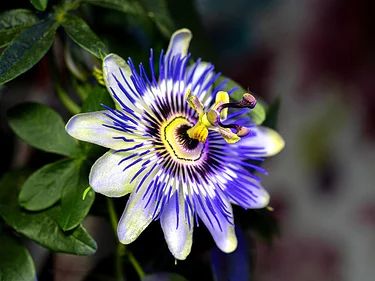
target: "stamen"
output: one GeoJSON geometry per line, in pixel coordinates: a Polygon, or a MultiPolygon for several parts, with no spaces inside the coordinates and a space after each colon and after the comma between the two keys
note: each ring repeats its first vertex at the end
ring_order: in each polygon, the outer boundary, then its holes
{"type": "Polygon", "coordinates": [[[239,141],[241,137],[245,136],[251,132],[249,128],[235,124],[224,124],[221,122],[227,118],[228,108],[248,108],[252,109],[256,106],[257,102],[254,96],[249,93],[245,93],[240,102],[229,102],[229,96],[227,92],[219,91],[216,95],[215,103],[206,113],[202,104],[198,98],[192,94],[190,88],[186,93],[185,97],[188,103],[199,115],[199,119],[195,125],[187,131],[188,136],[201,142],[205,142],[208,136],[208,131],[213,130],[219,132],[227,143],[235,143],[239,141]],[[236,130],[233,133],[231,129],[236,130]]]}
{"type": "Polygon", "coordinates": [[[238,102],[227,103],[220,105],[217,109],[220,113],[223,109],[228,108],[248,108],[252,109],[256,106],[256,102],[257,103],[255,98],[252,94],[248,93],[245,93],[243,96],[242,100],[238,102]]]}

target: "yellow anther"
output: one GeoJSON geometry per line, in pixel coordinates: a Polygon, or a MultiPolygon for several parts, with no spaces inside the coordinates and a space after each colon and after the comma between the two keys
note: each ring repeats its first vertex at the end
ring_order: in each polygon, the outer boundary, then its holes
{"type": "MultiPolygon", "coordinates": [[[[215,103],[212,108],[212,109],[216,110],[217,108],[223,104],[228,103],[229,103],[229,95],[227,92],[223,91],[220,91],[216,94],[215,103]]],[[[220,115],[221,119],[225,120],[227,118],[228,110],[227,108],[223,108],[225,109],[221,110],[220,115]]]]}
{"type": "Polygon", "coordinates": [[[198,140],[200,142],[205,142],[208,136],[208,130],[206,126],[201,122],[198,122],[198,123],[188,130],[187,129],[187,133],[190,138],[198,140]]]}

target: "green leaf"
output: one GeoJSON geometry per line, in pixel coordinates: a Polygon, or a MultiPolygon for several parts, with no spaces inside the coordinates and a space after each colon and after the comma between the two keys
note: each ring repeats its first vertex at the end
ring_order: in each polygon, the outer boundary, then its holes
{"type": "Polygon", "coordinates": [[[258,125],[262,124],[266,117],[265,105],[264,102],[259,99],[257,99],[257,104],[254,109],[251,110],[250,113],[249,113],[254,123],[258,125]]]}
{"type": "Polygon", "coordinates": [[[82,18],[72,15],[65,15],[62,24],[69,37],[80,46],[95,56],[100,59],[108,53],[107,47],[106,46],[91,29],[88,25],[82,18]]]}
{"type": "Polygon", "coordinates": [[[30,1],[35,8],[40,11],[44,11],[46,9],[48,2],[48,0],[30,0],[30,1]]]}
{"type": "Polygon", "coordinates": [[[103,104],[109,106],[113,108],[115,106],[114,105],[113,101],[106,88],[98,85],[82,84],[84,85],[76,86],[78,87],[77,89],[83,93],[86,97],[86,98],[82,106],[82,112],[88,112],[99,111],[104,109],[101,104],[103,104]]]}
{"type": "Polygon", "coordinates": [[[38,21],[37,17],[32,11],[24,9],[15,9],[4,12],[0,14],[0,48],[5,46],[10,43],[11,40],[24,29],[34,24],[38,21]]]}
{"type": "Polygon", "coordinates": [[[65,231],[71,230],[79,225],[87,215],[94,200],[95,194],[92,190],[88,192],[83,201],[83,194],[89,185],[88,180],[89,168],[83,161],[73,160],[62,160],[45,166],[40,169],[30,176],[24,184],[19,195],[19,204],[30,211],[38,211],[48,208],[61,199],[60,209],[60,213],[56,216],[56,220],[60,227],[65,231]]]}
{"type": "Polygon", "coordinates": [[[83,220],[87,215],[95,198],[95,194],[93,190],[88,191],[88,192],[83,200],[83,195],[86,189],[89,185],[88,180],[89,172],[90,168],[83,162],[77,162],[74,174],[71,178],[68,185],[65,186],[62,194],[61,205],[61,212],[57,219],[60,226],[64,231],[70,230],[78,226],[83,220]]]}
{"type": "Polygon", "coordinates": [[[40,60],[50,48],[53,42],[56,29],[58,25],[53,19],[46,19],[24,30],[16,37],[13,40],[3,52],[0,57],[0,85],[15,78],[28,70],[40,60]]]}
{"type": "Polygon", "coordinates": [[[81,255],[89,255],[95,253],[96,249],[96,243],[81,225],[73,230],[68,232],[63,232],[55,220],[57,214],[60,214],[58,206],[43,212],[35,213],[31,213],[23,211],[18,207],[14,207],[6,205],[0,204],[0,214],[6,223],[14,228],[18,232],[33,240],[43,246],[53,251],[81,255]]]}
{"type": "MultiPolygon", "coordinates": [[[[247,92],[245,89],[236,82],[224,76],[220,76],[215,82],[213,86],[214,89],[216,85],[217,85],[224,80],[227,80],[227,84],[223,90],[228,91],[234,88],[237,88],[237,90],[231,94],[231,99],[238,101],[242,99],[243,94],[247,92]]],[[[250,115],[253,122],[258,125],[263,123],[266,117],[265,104],[261,100],[257,98],[257,104],[254,109],[249,110],[249,115],[250,115]]]]}
{"type": "Polygon", "coordinates": [[[30,102],[17,105],[17,106],[10,109],[8,113],[9,125],[17,135],[29,144],[39,149],[50,152],[61,154],[66,156],[75,157],[79,152],[79,148],[76,141],[65,132],[65,125],[61,117],[52,109],[45,105],[30,102]]]}
{"type": "Polygon", "coordinates": [[[70,184],[72,179],[75,175],[77,168],[76,163],[72,160],[62,160],[60,161],[46,165],[31,175],[26,181],[22,187],[18,198],[19,204],[28,210],[33,211],[43,210],[51,206],[60,199],[64,187],[70,184]]]}
{"type": "Polygon", "coordinates": [[[0,280],[13,281],[32,281],[36,279],[35,276],[36,275],[33,261],[28,251],[20,242],[15,239],[5,235],[0,235],[0,246],[1,244],[0,253],[0,280]]]}
{"type": "Polygon", "coordinates": [[[55,219],[61,214],[60,207],[55,207],[51,208],[46,211],[37,213],[25,211],[20,208],[17,203],[18,192],[22,183],[21,179],[24,173],[8,173],[0,181],[0,215],[8,225],[12,227],[18,232],[33,240],[43,246],[55,252],[61,252],[79,255],[88,255],[93,254],[96,250],[96,243],[81,225],[73,230],[66,232],[62,231],[55,219]]]}

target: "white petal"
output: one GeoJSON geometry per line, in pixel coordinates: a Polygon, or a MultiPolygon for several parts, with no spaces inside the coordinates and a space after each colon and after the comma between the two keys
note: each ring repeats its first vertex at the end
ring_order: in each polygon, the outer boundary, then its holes
{"type": "Polygon", "coordinates": [[[174,32],[170,40],[168,48],[166,55],[170,55],[172,57],[179,54],[182,56],[188,55],[187,54],[192,35],[191,31],[185,28],[184,29],[176,30],[178,31],[174,32]]]}
{"type": "Polygon", "coordinates": [[[260,148],[253,154],[257,156],[264,157],[272,156],[280,152],[284,148],[285,144],[283,139],[276,131],[265,127],[257,126],[251,128],[250,131],[251,132],[248,136],[243,138],[238,144],[243,147],[250,147],[260,148]]]}
{"type": "MultiPolygon", "coordinates": [[[[137,192],[133,191],[127,203],[125,210],[122,215],[118,225],[117,231],[120,242],[124,244],[128,244],[134,241],[153,220],[153,216],[158,214],[157,210],[154,215],[155,205],[155,201],[150,202],[147,206],[147,203],[149,196],[144,197],[145,192],[153,176],[151,175],[139,189],[137,192]]],[[[160,207],[157,209],[160,210],[160,207]]]]}
{"type": "Polygon", "coordinates": [[[190,211],[185,214],[185,206],[183,194],[182,192],[176,192],[170,199],[169,203],[165,207],[161,216],[160,221],[168,247],[170,251],[176,259],[183,260],[188,256],[191,250],[192,243],[193,223],[193,217],[190,211]],[[188,214],[189,220],[186,216],[188,214]],[[190,219],[190,227],[189,225],[189,221],[190,219]]]}
{"type": "Polygon", "coordinates": [[[138,99],[136,90],[134,85],[131,79],[131,70],[128,64],[119,56],[115,54],[108,54],[103,61],[103,76],[108,90],[116,104],[116,108],[120,108],[122,107],[120,103],[114,96],[113,91],[121,101],[124,104],[128,107],[136,111],[138,110],[134,105],[134,100],[138,99]]]}
{"type": "MultiPolygon", "coordinates": [[[[228,211],[230,218],[229,217],[230,222],[225,218],[214,204],[212,205],[216,214],[216,217],[220,223],[220,227],[219,224],[207,206],[205,208],[205,213],[199,203],[196,205],[198,214],[201,219],[204,223],[210,232],[215,242],[219,249],[226,253],[232,252],[236,249],[237,245],[237,239],[235,234],[233,218],[233,213],[231,205],[227,199],[223,199],[223,203],[228,211]]],[[[203,197],[202,201],[206,199],[203,197]]]]}
{"type": "Polygon", "coordinates": [[[124,171],[123,169],[137,159],[136,157],[125,161],[119,165],[119,162],[134,152],[122,153],[115,153],[114,151],[110,150],[97,160],[92,167],[90,172],[89,179],[90,186],[97,192],[109,197],[120,197],[132,192],[137,182],[136,180],[130,182],[134,175],[141,169],[143,161],[140,161],[124,171]]]}
{"type": "MultiPolygon", "coordinates": [[[[84,141],[93,143],[109,148],[113,149],[117,149],[126,148],[134,145],[134,142],[126,142],[120,139],[112,138],[115,137],[125,137],[126,134],[120,131],[116,130],[103,126],[103,124],[112,125],[112,120],[104,114],[110,112],[106,111],[99,111],[97,112],[92,112],[79,114],[75,115],[70,119],[66,125],[66,130],[68,134],[77,139],[84,141]]],[[[127,138],[130,136],[127,134],[127,138]]]]}

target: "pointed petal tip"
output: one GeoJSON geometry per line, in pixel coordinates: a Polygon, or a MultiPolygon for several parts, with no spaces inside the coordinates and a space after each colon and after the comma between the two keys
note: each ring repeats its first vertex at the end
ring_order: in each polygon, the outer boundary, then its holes
{"type": "Polygon", "coordinates": [[[277,132],[275,130],[269,129],[268,128],[269,132],[270,141],[272,144],[270,148],[269,155],[269,156],[273,156],[277,154],[282,151],[285,146],[285,142],[281,135],[277,132]]]}
{"type": "Polygon", "coordinates": [[[92,113],[80,113],[73,116],[69,119],[65,126],[65,129],[68,134],[74,138],[79,140],[86,141],[90,142],[90,138],[94,137],[90,134],[95,130],[103,129],[102,124],[104,120],[97,118],[98,112],[94,112],[92,113]],[[92,127],[93,129],[91,131],[87,130],[87,127],[92,127]]]}
{"type": "Polygon", "coordinates": [[[265,190],[262,191],[264,191],[263,194],[258,197],[257,204],[256,208],[264,208],[268,206],[270,201],[270,197],[269,193],[265,190]]]}
{"type": "MultiPolygon", "coordinates": [[[[164,235],[165,240],[168,246],[168,249],[177,260],[185,260],[189,254],[191,250],[192,244],[193,226],[187,222],[188,219],[185,214],[185,206],[183,194],[182,192],[176,192],[166,206],[160,218],[160,222],[164,235]],[[176,212],[177,208],[181,211],[176,212]]],[[[188,212],[190,222],[194,221],[191,212],[188,212]]]]}
{"type": "Polygon", "coordinates": [[[126,245],[131,243],[135,241],[138,237],[140,235],[141,231],[139,231],[139,234],[137,231],[133,231],[130,229],[125,229],[124,225],[123,225],[119,223],[117,228],[117,232],[118,238],[120,242],[121,243],[126,245]]]}
{"type": "Polygon", "coordinates": [[[103,65],[102,63],[103,71],[103,75],[105,79],[107,87],[111,76],[108,75],[111,73],[116,73],[119,68],[123,68],[127,70],[129,66],[127,64],[123,58],[116,54],[112,53],[109,53],[103,60],[103,65]]]}
{"type": "Polygon", "coordinates": [[[179,234],[177,233],[173,233],[176,235],[165,235],[165,239],[167,243],[168,247],[169,250],[176,259],[181,260],[185,260],[190,253],[191,252],[192,242],[192,233],[184,237],[179,237],[175,234],[179,234]]]}
{"type": "Polygon", "coordinates": [[[172,250],[170,247],[169,250],[172,254],[175,259],[179,260],[183,261],[181,260],[186,260],[187,257],[190,253],[191,249],[183,251],[178,252],[176,251],[172,251],[172,250]]]}
{"type": "Polygon", "coordinates": [[[249,135],[243,138],[242,144],[249,147],[258,147],[263,148],[262,151],[259,151],[258,156],[264,157],[268,157],[273,156],[279,153],[285,146],[285,141],[278,132],[272,129],[265,127],[261,126],[257,126],[250,129],[253,134],[250,133],[249,135]]]}
{"type": "Polygon", "coordinates": [[[128,174],[124,173],[121,168],[117,163],[122,160],[122,155],[116,154],[111,150],[96,160],[96,161],[92,166],[89,175],[89,183],[95,192],[102,194],[108,197],[121,197],[133,191],[135,185],[129,183],[129,174],[132,175],[135,171],[128,171],[128,174]]]}
{"type": "Polygon", "coordinates": [[[172,34],[166,54],[170,54],[172,57],[176,55],[180,55],[184,56],[187,55],[188,49],[192,38],[192,34],[190,30],[186,28],[184,28],[176,31],[172,34]]]}
{"type": "Polygon", "coordinates": [[[73,127],[75,115],[71,117],[68,121],[65,126],[65,130],[70,136],[75,137],[72,135],[73,129],[73,127]]]}
{"type": "Polygon", "coordinates": [[[228,236],[226,240],[222,241],[223,242],[219,244],[217,243],[218,248],[225,253],[231,253],[235,251],[237,247],[238,243],[237,238],[235,234],[228,236]]]}
{"type": "Polygon", "coordinates": [[[177,35],[184,34],[185,36],[189,36],[192,37],[192,31],[191,33],[190,29],[186,28],[182,28],[177,30],[172,34],[172,38],[174,36],[179,36],[177,35]]]}

